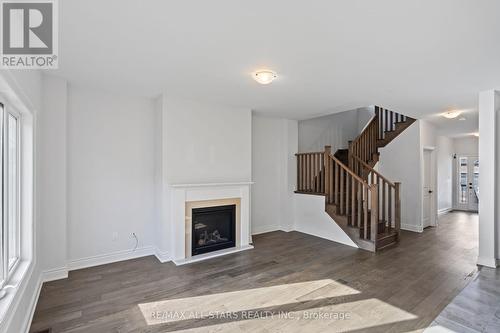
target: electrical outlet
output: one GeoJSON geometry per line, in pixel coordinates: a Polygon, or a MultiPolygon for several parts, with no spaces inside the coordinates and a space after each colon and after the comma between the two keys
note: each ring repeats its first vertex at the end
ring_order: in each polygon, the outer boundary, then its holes
{"type": "Polygon", "coordinates": [[[118,232],[113,232],[112,235],[112,241],[117,241],[119,237],[119,236],[118,232]]]}

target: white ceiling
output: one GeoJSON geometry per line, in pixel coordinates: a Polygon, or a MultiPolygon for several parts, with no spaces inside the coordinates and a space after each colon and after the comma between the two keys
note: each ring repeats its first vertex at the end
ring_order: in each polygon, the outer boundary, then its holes
{"type": "Polygon", "coordinates": [[[463,110],[461,114],[457,117],[452,119],[448,119],[443,117],[439,114],[434,114],[423,117],[423,119],[431,122],[436,126],[438,131],[438,135],[446,136],[452,138],[468,136],[472,135],[479,132],[479,113],[477,109],[471,109],[467,110],[463,110]]]}
{"type": "Polygon", "coordinates": [[[89,85],[111,91],[153,97],[163,92],[169,95],[197,100],[251,108],[262,113],[300,119],[375,104],[418,118],[452,108],[475,109],[478,91],[500,87],[500,0],[416,0],[412,1],[390,0],[297,1],[187,0],[65,0],[60,2],[60,68],[55,74],[66,78],[73,84],[89,85]],[[260,68],[269,68],[278,72],[279,78],[270,85],[262,86],[253,81],[250,73],[260,68]]]}

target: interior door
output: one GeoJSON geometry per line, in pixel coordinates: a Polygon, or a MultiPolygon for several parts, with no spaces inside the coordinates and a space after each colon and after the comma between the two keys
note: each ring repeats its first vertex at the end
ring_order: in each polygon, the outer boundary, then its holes
{"type": "Polygon", "coordinates": [[[476,156],[460,156],[458,159],[458,168],[457,187],[458,189],[457,208],[462,210],[473,211],[478,211],[479,195],[479,158],[476,156]]]}
{"type": "Polygon", "coordinates": [[[428,150],[424,150],[423,161],[424,172],[423,185],[423,219],[422,217],[423,228],[431,226],[431,207],[433,191],[432,184],[431,153],[432,155],[432,151],[428,150]]]}

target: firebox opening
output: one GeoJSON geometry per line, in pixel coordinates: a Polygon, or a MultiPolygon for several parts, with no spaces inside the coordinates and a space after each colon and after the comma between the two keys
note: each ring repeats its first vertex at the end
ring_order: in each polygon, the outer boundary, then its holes
{"type": "Polygon", "coordinates": [[[199,208],[192,209],[192,239],[191,243],[192,249],[192,255],[196,255],[219,250],[228,248],[235,247],[235,243],[236,205],[226,205],[222,206],[199,208]]]}

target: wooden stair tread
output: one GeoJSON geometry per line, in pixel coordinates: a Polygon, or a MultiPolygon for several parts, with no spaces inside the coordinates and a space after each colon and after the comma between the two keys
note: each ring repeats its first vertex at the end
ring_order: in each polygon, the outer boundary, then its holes
{"type": "Polygon", "coordinates": [[[398,235],[398,233],[396,231],[392,230],[389,232],[383,232],[378,234],[377,238],[378,240],[382,240],[393,237],[398,235]]]}
{"type": "MultiPolygon", "coordinates": [[[[377,236],[376,242],[369,240],[360,238],[361,231],[365,229],[361,227],[356,227],[349,225],[348,220],[348,216],[344,214],[345,215],[336,214],[336,204],[326,204],[326,211],[330,216],[353,241],[353,242],[357,244],[359,248],[369,251],[374,252],[381,249],[397,244],[399,235],[397,231],[393,229],[389,231],[384,230],[378,233],[377,236]]],[[[371,225],[368,223],[368,232],[371,228],[371,225]]]]}
{"type": "Polygon", "coordinates": [[[296,191],[298,190],[294,191],[294,193],[301,194],[316,195],[320,196],[324,196],[326,195],[325,193],[310,191],[296,191]]]}

